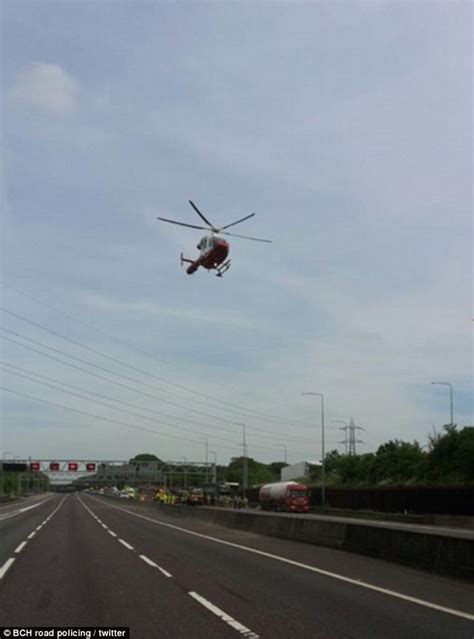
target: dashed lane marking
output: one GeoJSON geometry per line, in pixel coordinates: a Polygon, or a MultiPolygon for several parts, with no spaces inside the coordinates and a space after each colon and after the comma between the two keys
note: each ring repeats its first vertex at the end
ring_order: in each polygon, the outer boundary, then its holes
{"type": "MultiPolygon", "coordinates": [[[[157,569],[166,577],[171,578],[172,576],[170,573],[160,566],[144,555],[138,555],[142,560],[149,565],[157,569]]],[[[128,549],[136,552],[133,546],[132,547],[129,543],[119,537],[117,540],[128,549]]],[[[78,496],[79,501],[84,508],[88,511],[90,515],[94,517],[97,521],[99,519],[94,515],[93,511],[89,509],[78,496]]],[[[109,529],[105,524],[101,524],[107,531],[110,535],[116,538],[118,537],[116,533],[109,529]]]]}
{"type": "Polygon", "coordinates": [[[259,639],[259,635],[253,632],[248,628],[223,611],[219,608],[197,593],[192,591],[191,590],[188,594],[195,600],[238,632],[244,637],[251,639],[259,639]]]}
{"type": "MultiPolygon", "coordinates": [[[[0,569],[0,579],[2,579],[5,575],[14,562],[16,557],[11,557],[6,561],[0,569]]],[[[25,540],[17,546],[14,552],[16,554],[20,553],[27,543],[27,541],[25,540]]],[[[66,497],[65,496],[60,503],[54,510],[49,517],[52,517],[56,513],[65,501],[66,497]]],[[[38,532],[35,530],[27,536],[27,539],[32,539],[38,532]]],[[[37,530],[42,527],[44,523],[38,527],[37,530]]]]}
{"type": "Polygon", "coordinates": [[[0,579],[2,579],[5,575],[8,570],[14,562],[15,560],[15,558],[9,558],[0,569],[0,579]]]}
{"type": "Polygon", "coordinates": [[[156,525],[179,531],[186,534],[240,550],[293,566],[353,585],[401,600],[457,617],[469,620],[474,622],[474,615],[466,612],[440,605],[395,591],[381,587],[356,579],[350,578],[340,574],[329,571],[253,548],[200,533],[178,526],[160,521],[108,503],[90,496],[90,498],[100,503],[109,508],[115,509],[127,514],[150,522],[156,525]]]}
{"type": "Polygon", "coordinates": [[[118,541],[124,546],[128,549],[130,550],[134,550],[133,546],[132,546],[122,539],[119,538],[118,541]]]}
{"type": "Polygon", "coordinates": [[[167,577],[170,578],[173,576],[167,571],[154,562],[144,555],[139,555],[140,558],[146,563],[151,566],[156,568],[163,574],[167,577]]]}

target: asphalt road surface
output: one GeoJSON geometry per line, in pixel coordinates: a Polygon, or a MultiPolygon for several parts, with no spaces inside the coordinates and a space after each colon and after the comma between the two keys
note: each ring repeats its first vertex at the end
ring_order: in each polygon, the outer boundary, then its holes
{"type": "Polygon", "coordinates": [[[163,638],[222,639],[239,637],[270,639],[422,639],[427,638],[474,639],[474,585],[339,551],[266,537],[164,514],[151,504],[141,504],[83,494],[45,496],[0,507],[0,622],[1,626],[130,627],[132,639],[163,638]]]}

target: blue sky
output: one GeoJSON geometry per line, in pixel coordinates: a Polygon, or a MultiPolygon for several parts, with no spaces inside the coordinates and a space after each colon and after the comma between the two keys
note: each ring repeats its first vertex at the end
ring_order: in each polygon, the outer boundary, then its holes
{"type": "Polygon", "coordinates": [[[325,393],[328,448],[343,448],[335,419],[353,419],[362,427],[360,451],[371,451],[389,438],[426,443],[428,434],[449,421],[449,389],[429,384],[436,379],[454,384],[456,422],[472,425],[472,117],[471,6],[467,3],[305,3],[11,2],[2,2],[3,282],[4,327],[22,336],[3,331],[2,358],[4,362],[3,449],[19,456],[127,458],[139,451],[152,451],[165,459],[202,459],[205,437],[221,463],[240,453],[241,429],[232,422],[246,422],[250,455],[264,461],[281,459],[284,444],[290,461],[320,456],[319,400],[299,395],[303,390],[325,393]],[[213,223],[225,225],[255,210],[256,215],[235,232],[273,239],[271,246],[233,238],[231,248],[232,267],[222,280],[201,271],[189,278],[179,264],[179,252],[192,257],[201,232],[159,223],[156,215],[199,224],[187,200],[193,199],[213,223]]]}

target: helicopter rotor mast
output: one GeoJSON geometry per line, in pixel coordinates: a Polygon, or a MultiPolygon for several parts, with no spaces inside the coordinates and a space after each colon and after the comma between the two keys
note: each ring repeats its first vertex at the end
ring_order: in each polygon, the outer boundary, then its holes
{"type": "Polygon", "coordinates": [[[200,226],[181,222],[161,217],[157,217],[158,220],[190,228],[210,231],[214,234],[219,234],[241,238],[261,242],[271,243],[271,240],[236,234],[223,230],[232,227],[255,216],[254,212],[236,221],[219,228],[210,223],[209,221],[190,199],[189,203],[195,211],[208,226],[200,226]]]}

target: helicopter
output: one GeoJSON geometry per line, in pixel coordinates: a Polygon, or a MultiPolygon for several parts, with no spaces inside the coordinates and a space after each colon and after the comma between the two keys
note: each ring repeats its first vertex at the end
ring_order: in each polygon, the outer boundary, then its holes
{"type": "Polygon", "coordinates": [[[198,259],[192,260],[184,257],[182,252],[180,256],[182,267],[184,263],[190,263],[186,270],[187,274],[193,274],[200,266],[208,270],[216,270],[216,276],[221,277],[229,269],[231,264],[230,259],[227,259],[230,246],[228,242],[216,235],[226,235],[260,242],[271,243],[271,240],[258,238],[230,233],[225,230],[256,215],[254,213],[222,227],[217,227],[210,223],[193,202],[189,200],[190,205],[206,224],[208,226],[200,226],[181,222],[161,217],[157,217],[158,220],[186,227],[211,231],[211,235],[204,236],[197,245],[197,248],[200,252],[198,259]]]}

